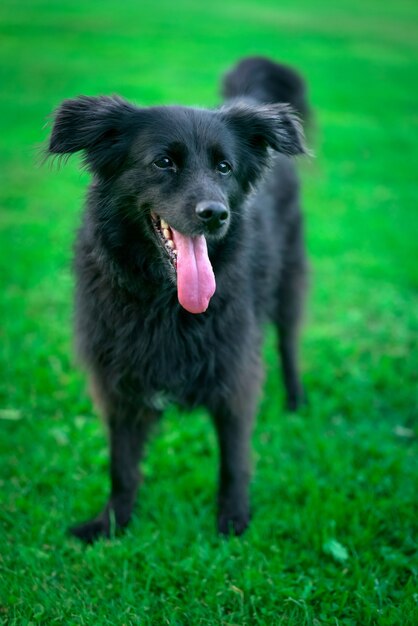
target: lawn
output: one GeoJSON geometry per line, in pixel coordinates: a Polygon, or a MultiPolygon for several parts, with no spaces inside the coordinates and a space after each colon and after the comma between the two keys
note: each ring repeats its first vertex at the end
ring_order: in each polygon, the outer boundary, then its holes
{"type": "Polygon", "coordinates": [[[149,1],[3,0],[0,9],[0,78],[2,84],[0,126],[0,311],[0,623],[15,625],[251,625],[415,626],[418,622],[417,550],[418,510],[417,416],[418,412],[418,174],[418,5],[415,1],[309,0],[149,1]],[[210,106],[218,104],[218,77],[242,55],[263,54],[297,67],[307,79],[315,118],[308,139],[317,156],[300,163],[312,277],[302,345],[303,374],[310,404],[298,414],[285,414],[272,331],[267,332],[265,351],[267,377],[253,441],[252,526],[242,538],[222,540],[215,535],[216,446],[211,424],[204,410],[185,415],[170,409],[151,443],[143,466],[145,480],[132,525],[124,536],[86,548],[65,534],[68,524],[87,518],[104,504],[107,487],[107,442],[72,353],[72,245],[89,176],[81,171],[77,157],[61,168],[43,165],[40,156],[48,115],[66,96],[116,93],[142,104],[178,103],[210,106]]]}

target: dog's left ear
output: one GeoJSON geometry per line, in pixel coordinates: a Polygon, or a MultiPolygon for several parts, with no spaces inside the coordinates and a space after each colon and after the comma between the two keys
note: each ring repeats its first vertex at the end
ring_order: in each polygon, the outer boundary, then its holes
{"type": "Polygon", "coordinates": [[[304,135],[302,125],[298,117],[289,104],[276,104],[255,106],[238,103],[221,111],[227,122],[243,140],[253,147],[264,149],[269,146],[276,151],[291,156],[307,153],[304,141],[304,135]]]}
{"type": "Polygon", "coordinates": [[[251,105],[244,103],[237,103],[221,110],[221,115],[228,126],[238,139],[238,143],[242,150],[246,171],[245,175],[252,183],[257,178],[269,162],[269,149],[290,156],[309,153],[305,146],[303,129],[298,117],[290,106],[286,104],[256,105],[251,105]]]}

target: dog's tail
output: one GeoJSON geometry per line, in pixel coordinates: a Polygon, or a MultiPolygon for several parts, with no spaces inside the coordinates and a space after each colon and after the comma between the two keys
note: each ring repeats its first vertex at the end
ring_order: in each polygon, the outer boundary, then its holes
{"type": "Polygon", "coordinates": [[[306,85],[302,78],[291,68],[262,57],[249,57],[242,60],[224,76],[222,86],[222,94],[226,100],[242,98],[249,99],[261,104],[284,103],[289,103],[305,122],[309,119],[309,108],[306,96],[306,85]]]}

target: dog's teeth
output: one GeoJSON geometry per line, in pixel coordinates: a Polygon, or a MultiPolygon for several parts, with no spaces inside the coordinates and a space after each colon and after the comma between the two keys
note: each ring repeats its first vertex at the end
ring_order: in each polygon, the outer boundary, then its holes
{"type": "Polygon", "coordinates": [[[160,220],[161,227],[164,231],[164,229],[168,229],[169,227],[168,223],[163,219],[160,220]]]}
{"type": "Polygon", "coordinates": [[[170,238],[166,243],[166,244],[170,249],[174,251],[175,244],[174,243],[170,238]]]}
{"type": "Polygon", "coordinates": [[[172,249],[172,252],[176,257],[178,253],[177,249],[172,249]]]}
{"type": "Polygon", "coordinates": [[[171,238],[171,232],[168,228],[164,228],[163,230],[163,234],[166,239],[170,240],[171,238]]]}

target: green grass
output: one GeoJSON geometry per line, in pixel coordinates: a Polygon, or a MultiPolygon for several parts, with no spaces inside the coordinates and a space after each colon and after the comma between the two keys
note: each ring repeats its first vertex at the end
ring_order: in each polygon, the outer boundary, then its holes
{"type": "Polygon", "coordinates": [[[418,5],[415,1],[308,0],[146,1],[3,0],[0,9],[0,77],[2,86],[0,125],[0,276],[1,280],[0,381],[0,621],[5,624],[148,625],[414,625],[418,623],[417,501],[418,325],[417,203],[418,121],[417,111],[418,5]],[[310,400],[309,407],[297,415],[284,414],[272,334],[266,340],[267,378],[254,437],[253,523],[243,538],[220,541],[214,529],[217,453],[211,425],[203,410],[186,416],[171,409],[150,445],[144,467],[145,481],[133,522],[125,536],[87,548],[65,535],[67,523],[81,520],[102,507],[107,493],[107,452],[104,434],[86,393],[84,377],[74,363],[71,344],[71,247],[88,178],[78,170],[77,158],[59,171],[39,165],[38,150],[47,135],[44,120],[63,98],[79,94],[117,93],[145,105],[154,103],[217,104],[218,76],[238,58],[256,52],[297,66],[308,80],[317,126],[310,138],[318,158],[302,165],[312,283],[302,349],[304,377],[310,400]]]}

